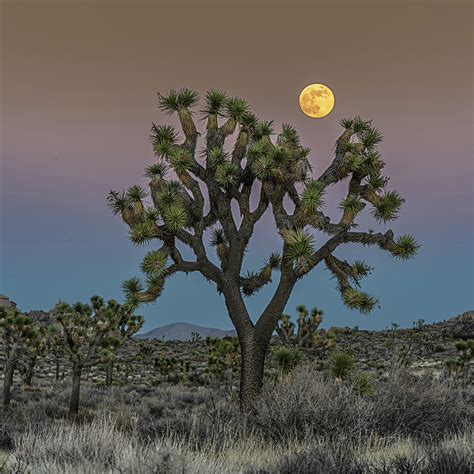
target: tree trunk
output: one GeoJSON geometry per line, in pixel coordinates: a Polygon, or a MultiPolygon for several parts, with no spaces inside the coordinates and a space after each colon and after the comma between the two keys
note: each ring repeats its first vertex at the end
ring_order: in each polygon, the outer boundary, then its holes
{"type": "Polygon", "coordinates": [[[69,412],[69,417],[73,417],[77,415],[79,410],[80,386],[82,371],[82,366],[77,364],[73,365],[73,371],[72,386],[70,403],[69,412]]]}
{"type": "Polygon", "coordinates": [[[56,366],[55,371],[55,380],[58,381],[59,381],[60,377],[60,365],[59,360],[56,360],[55,365],[56,366]]]}
{"type": "Polygon", "coordinates": [[[31,358],[28,360],[24,379],[25,385],[30,386],[32,385],[32,379],[34,374],[34,370],[36,363],[36,356],[35,358],[31,358]]]}
{"type": "Polygon", "coordinates": [[[263,384],[264,374],[264,367],[266,354],[270,340],[258,342],[254,335],[241,341],[241,369],[240,392],[240,402],[241,408],[244,413],[250,413],[254,411],[255,403],[260,395],[263,384]]]}
{"type": "Polygon", "coordinates": [[[15,361],[11,360],[7,360],[6,365],[5,363],[4,383],[3,404],[4,408],[8,407],[10,403],[11,397],[11,388],[13,383],[13,379],[15,367],[15,361]]]}
{"type": "Polygon", "coordinates": [[[106,366],[106,385],[107,387],[111,387],[113,383],[113,361],[109,361],[106,366]]]}
{"type": "Polygon", "coordinates": [[[255,325],[251,320],[241,294],[238,280],[234,278],[227,279],[223,283],[223,291],[229,316],[237,332],[241,351],[241,359],[240,400],[241,410],[245,413],[252,413],[263,386],[265,357],[271,338],[290,295],[296,279],[290,275],[282,273],[278,286],[271,300],[255,325]]]}

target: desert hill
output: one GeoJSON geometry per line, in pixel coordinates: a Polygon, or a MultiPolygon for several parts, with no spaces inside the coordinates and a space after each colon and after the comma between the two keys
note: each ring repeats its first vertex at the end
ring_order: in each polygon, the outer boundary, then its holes
{"type": "Polygon", "coordinates": [[[229,330],[227,331],[219,329],[200,326],[181,322],[179,322],[159,327],[145,333],[136,335],[136,339],[156,339],[166,341],[188,341],[192,339],[192,334],[196,333],[200,335],[203,340],[207,337],[218,338],[222,338],[228,336],[235,337],[236,333],[235,330],[229,330]]]}

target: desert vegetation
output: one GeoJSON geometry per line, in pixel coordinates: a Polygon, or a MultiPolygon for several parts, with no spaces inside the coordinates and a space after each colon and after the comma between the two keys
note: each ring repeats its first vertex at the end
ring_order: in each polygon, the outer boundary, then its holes
{"type": "Polygon", "coordinates": [[[201,111],[207,130],[198,132],[193,111],[199,100],[196,92],[186,89],[159,96],[160,110],[177,115],[183,137],[170,125],[151,125],[151,141],[157,160],[146,169],[148,189],[135,185],[123,192],[111,191],[107,199],[112,210],[128,225],[130,241],[136,245],[160,244],[145,255],[140,267],[145,279],[135,277],[123,282],[124,303],[93,296],[88,303],[58,303],[51,311],[23,314],[16,309],[0,308],[4,393],[0,425],[0,466],[7,472],[53,473],[58,472],[309,473],[472,472],[472,359],[474,334],[472,312],[438,325],[426,325],[421,318],[409,330],[393,325],[385,331],[363,331],[347,328],[322,329],[323,310],[297,306],[295,320],[283,313],[295,285],[321,263],[332,274],[345,306],[368,314],[379,301],[360,289],[362,279],[373,269],[360,259],[349,263],[334,254],[343,243],[374,246],[401,260],[414,257],[420,246],[411,235],[355,230],[360,213],[369,205],[371,216],[381,225],[397,218],[404,199],[395,191],[387,191],[388,178],[382,174],[384,164],[378,147],[383,137],[370,121],[356,117],[342,120],[333,161],[319,177],[312,176],[308,148],[303,146],[295,129],[286,123],[277,135],[271,121],[258,120],[244,100],[214,90],[206,93],[201,111]],[[167,279],[179,272],[199,272],[223,295],[228,315],[238,336],[202,339],[197,333],[188,342],[143,340],[134,337],[144,322],[135,312],[141,305],[158,299],[167,279]],[[243,272],[245,256],[256,225],[268,211],[281,238],[281,253],[271,253],[258,270],[243,272]],[[347,188],[340,205],[340,215],[332,219],[323,212],[327,188],[346,180],[347,188]],[[278,277],[273,294],[261,315],[249,315],[246,300],[278,277]]]}
{"type": "MultiPolygon", "coordinates": [[[[17,371],[11,386],[12,399],[0,415],[0,464],[5,472],[55,473],[64,472],[116,472],[289,473],[297,472],[360,473],[419,472],[468,473],[473,469],[472,425],[473,417],[472,364],[453,367],[453,360],[466,359],[474,338],[472,312],[443,323],[428,325],[415,324],[411,329],[391,328],[384,331],[362,331],[346,328],[332,328],[333,349],[323,352],[316,346],[284,345],[277,335],[272,338],[265,368],[265,384],[251,417],[240,410],[238,388],[240,364],[240,347],[236,338],[202,340],[195,336],[189,342],[127,339],[114,350],[113,384],[107,383],[109,360],[107,356],[83,368],[79,413],[71,419],[70,411],[71,388],[74,384],[74,361],[68,357],[61,358],[58,371],[56,353],[44,352],[37,356],[32,384],[26,385],[21,371],[17,371]],[[298,356],[281,356],[282,350],[298,356]],[[369,357],[366,351],[367,341],[371,342],[369,357]]],[[[30,357],[23,344],[18,352],[18,365],[30,357]]],[[[57,321],[57,310],[41,315],[37,319],[57,321]]],[[[34,314],[23,316],[34,321],[34,314]]],[[[36,347],[36,338],[29,341],[36,347]]]]}

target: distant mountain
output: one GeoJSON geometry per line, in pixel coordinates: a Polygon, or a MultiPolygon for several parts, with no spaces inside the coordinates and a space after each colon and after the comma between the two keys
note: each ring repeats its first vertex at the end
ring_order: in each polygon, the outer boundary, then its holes
{"type": "Polygon", "coordinates": [[[176,323],[156,328],[146,333],[136,335],[136,339],[156,339],[168,341],[175,340],[184,341],[191,340],[193,331],[197,333],[204,339],[207,337],[220,338],[227,336],[236,337],[236,330],[231,330],[227,331],[213,328],[204,327],[187,323],[176,323]]]}

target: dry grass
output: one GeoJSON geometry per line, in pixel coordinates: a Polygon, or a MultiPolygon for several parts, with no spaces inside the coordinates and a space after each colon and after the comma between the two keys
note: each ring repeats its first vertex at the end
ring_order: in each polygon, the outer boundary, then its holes
{"type": "Polygon", "coordinates": [[[244,419],[239,413],[236,402],[222,393],[203,388],[195,390],[181,386],[160,386],[153,392],[138,395],[131,386],[110,390],[84,386],[82,417],[74,423],[65,420],[62,409],[67,399],[67,388],[53,387],[41,392],[26,393],[0,421],[0,440],[4,449],[0,458],[1,472],[49,473],[247,473],[381,473],[472,473],[474,452],[469,424],[472,419],[472,407],[448,385],[400,375],[377,385],[372,396],[359,396],[349,384],[338,383],[308,369],[295,370],[287,379],[267,386],[253,419],[244,419]]]}

